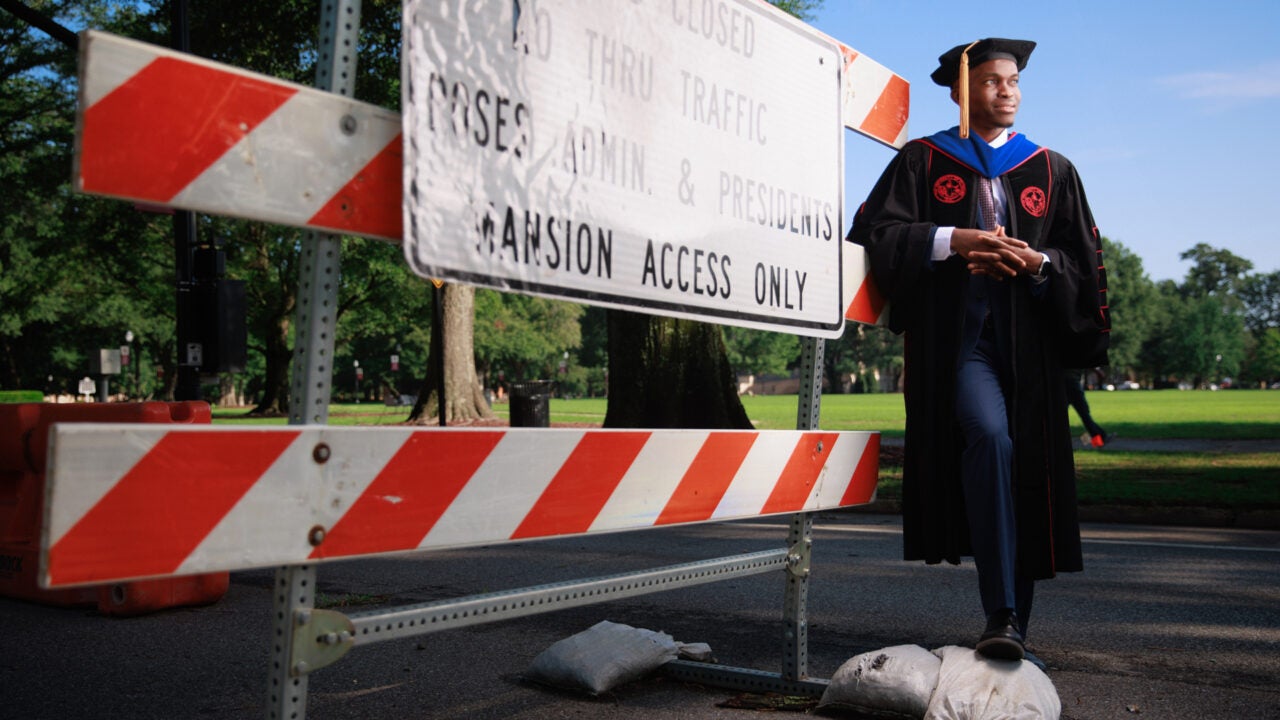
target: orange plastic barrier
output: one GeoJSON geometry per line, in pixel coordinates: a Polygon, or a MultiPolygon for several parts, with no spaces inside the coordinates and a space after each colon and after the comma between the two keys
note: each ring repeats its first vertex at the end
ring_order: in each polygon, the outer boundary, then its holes
{"type": "Polygon", "coordinates": [[[0,404],[0,595],[56,606],[96,605],[103,614],[121,616],[137,615],[172,607],[215,603],[227,592],[230,574],[226,572],[85,587],[51,590],[40,588],[37,583],[40,533],[43,519],[44,479],[49,425],[55,423],[88,422],[105,423],[211,423],[210,405],[199,401],[172,402],[47,404],[43,403],[0,404]]]}

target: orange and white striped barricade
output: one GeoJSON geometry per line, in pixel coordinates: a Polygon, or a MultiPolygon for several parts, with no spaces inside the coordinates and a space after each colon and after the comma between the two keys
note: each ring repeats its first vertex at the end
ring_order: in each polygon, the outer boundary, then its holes
{"type": "MultiPolygon", "coordinates": [[[[303,717],[309,671],[331,663],[356,644],[758,572],[786,569],[784,673],[700,668],[690,676],[746,689],[819,694],[826,683],[807,677],[805,604],[813,511],[871,501],[878,462],[877,434],[816,431],[823,342],[805,337],[798,432],[336,429],[325,427],[334,333],[322,308],[336,301],[337,239],[324,234],[304,245],[299,284],[312,289],[299,302],[290,428],[149,431],[135,427],[53,427],[42,573],[51,588],[121,576],[156,577],[264,565],[277,566],[268,717],[303,717]],[[791,531],[782,549],[654,570],[352,616],[314,609],[315,564],[328,559],[577,533],[605,532],[773,514],[790,513],[791,531]],[[135,519],[106,551],[103,528],[124,513],[135,519]],[[212,482],[159,487],[159,474],[204,478],[212,482]],[[493,478],[505,467],[521,479],[500,484],[493,478]],[[114,447],[111,462],[89,456],[114,447]],[[416,484],[430,473],[432,490],[424,492],[416,484]],[[476,495],[486,496],[483,513],[474,509],[476,495]],[[162,520],[171,512],[184,518],[181,524],[162,520]]],[[[97,32],[81,33],[81,74],[75,176],[76,190],[156,205],[401,242],[404,146],[399,115],[352,99],[355,55],[359,22],[359,0],[323,3],[316,90],[97,32]]],[[[841,114],[844,125],[886,144],[902,144],[908,109],[905,81],[844,47],[841,114]]],[[[780,26],[797,21],[756,0],[722,0],[737,12],[771,13],[780,26]]],[[[841,267],[843,287],[859,287],[866,269],[841,267]]]]}
{"type": "MultiPolygon", "coordinates": [[[[401,239],[402,138],[400,114],[379,107],[98,31],[82,33],[83,73],[74,183],[77,190],[160,207],[172,207],[397,242],[401,239]]],[[[841,44],[844,61],[842,118],[845,126],[875,140],[896,147],[905,143],[910,99],[906,81],[855,50],[841,44]]],[[[883,302],[868,281],[864,251],[847,244],[842,255],[843,284],[848,297],[845,319],[872,324],[882,321],[883,302]]]]}
{"type": "MultiPolygon", "coordinates": [[[[536,539],[819,511],[868,503],[873,498],[878,468],[879,435],[874,432],[391,428],[180,426],[54,424],[49,437],[47,507],[40,566],[42,585],[58,588],[536,539]]],[[[637,585],[632,576],[582,581],[600,592],[577,593],[537,604],[542,611],[785,568],[797,562],[791,547],[645,573],[654,581],[637,585]]],[[[379,613],[352,620],[332,611],[310,613],[346,629],[340,648],[530,612],[524,605],[503,613],[501,601],[488,595],[479,605],[496,607],[451,623],[395,623],[396,633],[379,613]],[[369,634],[365,625],[389,629],[369,634]]],[[[301,674],[338,659],[327,631],[295,645],[289,666],[301,674]]],[[[433,616],[438,606],[394,611],[398,617],[433,616]]]]}
{"type": "Polygon", "coordinates": [[[395,553],[833,509],[871,502],[878,468],[877,432],[410,428],[175,426],[95,423],[54,425],[49,440],[48,507],[41,566],[44,585],[56,587],[320,561],[395,553]]]}
{"type": "Polygon", "coordinates": [[[401,115],[370,104],[99,31],[81,33],[81,82],[73,182],[77,191],[134,201],[151,206],[169,207],[393,241],[401,238],[401,115]]]}
{"type": "Polygon", "coordinates": [[[874,283],[868,267],[868,256],[864,248],[846,242],[842,268],[845,280],[845,287],[851,289],[852,293],[848,301],[845,313],[846,320],[872,325],[886,325],[888,321],[888,304],[874,283]]]}

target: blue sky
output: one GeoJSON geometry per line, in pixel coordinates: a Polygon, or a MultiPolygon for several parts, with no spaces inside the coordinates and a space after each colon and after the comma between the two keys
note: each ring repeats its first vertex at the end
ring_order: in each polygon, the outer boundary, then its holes
{"type": "MultiPolygon", "coordinates": [[[[924,0],[827,0],[811,25],[893,70],[911,83],[910,137],[918,137],[957,124],[957,110],[945,91],[928,80],[942,51],[985,36],[1029,39],[1039,43],[1022,77],[1023,100],[1016,128],[1038,144],[1060,151],[1077,165],[1101,233],[1139,256],[1150,279],[1182,281],[1191,264],[1178,256],[1200,241],[1252,261],[1255,273],[1280,271],[1280,149],[1271,137],[1280,122],[1280,3],[1274,0],[1188,1],[1081,0],[990,5],[924,0]]],[[[851,132],[846,137],[846,216],[862,202],[894,151],[851,132]]]]}

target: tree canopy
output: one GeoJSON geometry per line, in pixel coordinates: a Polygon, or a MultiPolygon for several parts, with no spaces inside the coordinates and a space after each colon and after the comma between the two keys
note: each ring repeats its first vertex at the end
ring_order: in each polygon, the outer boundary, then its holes
{"type": "MultiPolygon", "coordinates": [[[[176,371],[173,219],[120,201],[74,194],[70,185],[76,96],[75,53],[7,12],[0,12],[0,181],[7,190],[0,205],[0,388],[73,392],[98,349],[131,344],[131,371],[111,384],[132,397],[171,398],[176,371]]],[[[618,321],[603,309],[481,289],[474,292],[471,381],[477,389],[517,380],[555,379],[565,393],[631,395],[620,407],[662,401],[671,417],[689,417],[676,403],[716,409],[696,423],[742,426],[750,422],[733,407],[738,375],[792,375],[801,352],[794,336],[658,318],[618,321]],[[679,361],[664,368],[610,368],[610,362],[633,362],[663,344],[679,361]]],[[[1183,280],[1151,281],[1140,258],[1117,240],[1103,238],[1114,324],[1108,376],[1149,386],[1217,384],[1227,377],[1252,386],[1280,381],[1280,272],[1256,273],[1252,262],[1205,241],[1181,253],[1192,264],[1183,280]]],[[[411,275],[395,244],[350,238],[343,241],[333,388],[338,399],[356,396],[358,366],[360,395],[367,400],[418,392],[426,381],[435,297],[431,285],[411,275]]],[[[298,253],[306,233],[294,228],[198,215],[198,241],[226,252],[226,276],[246,282],[250,355],[246,371],[205,387],[209,398],[226,402],[242,394],[263,413],[283,412],[292,348],[298,253]]],[[[253,13],[231,0],[191,3],[191,41],[195,54],[307,85],[314,77],[318,13],[314,0],[291,0],[255,6],[253,13]]],[[[881,328],[850,324],[842,338],[825,343],[825,392],[900,390],[902,339],[881,328]]],[[[387,0],[363,2],[356,97],[394,110],[400,103],[400,3],[387,0]]],[[[169,38],[169,4],[107,0],[28,0],[29,7],[70,27],[96,27],[166,46],[169,38]]],[[[803,18],[821,2],[777,3],[803,18]]]]}

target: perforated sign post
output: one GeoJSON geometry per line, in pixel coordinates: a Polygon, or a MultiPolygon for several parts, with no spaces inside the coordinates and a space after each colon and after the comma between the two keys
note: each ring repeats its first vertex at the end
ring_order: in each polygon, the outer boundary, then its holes
{"type": "Polygon", "coordinates": [[[711,3],[569,0],[505,3],[411,0],[405,4],[405,255],[418,274],[655,313],[832,338],[842,330],[843,60],[838,43],[753,0],[721,0],[711,3]]]}

